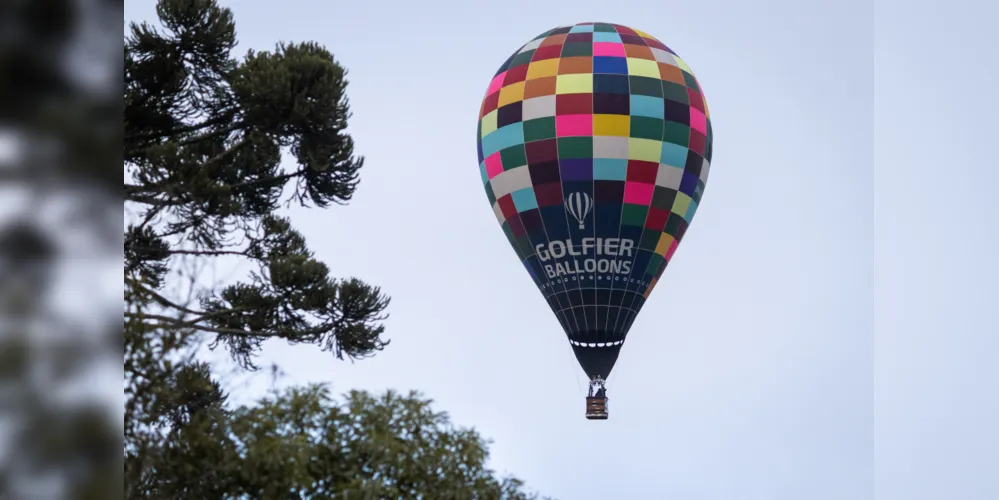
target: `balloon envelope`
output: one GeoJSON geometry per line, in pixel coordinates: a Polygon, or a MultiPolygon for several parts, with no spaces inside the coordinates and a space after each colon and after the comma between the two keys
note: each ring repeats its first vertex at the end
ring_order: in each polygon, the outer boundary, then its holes
{"type": "Polygon", "coordinates": [[[616,24],[582,23],[547,31],[521,47],[502,64],[489,85],[480,110],[478,128],[478,157],[481,176],[490,204],[509,241],[560,322],[580,364],[590,378],[608,378],[630,327],[677,249],[700,202],[708,176],[712,147],[711,119],[701,89],[687,64],[672,50],[648,34],[616,24]]]}

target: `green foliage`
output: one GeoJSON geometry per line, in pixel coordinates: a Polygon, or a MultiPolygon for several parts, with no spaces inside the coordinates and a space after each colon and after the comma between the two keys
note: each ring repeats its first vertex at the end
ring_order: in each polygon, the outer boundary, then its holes
{"type": "Polygon", "coordinates": [[[377,396],[355,391],[338,401],[321,385],[285,390],[249,406],[233,408],[214,373],[194,356],[203,339],[225,346],[239,366],[252,370],[262,342],[271,338],[315,345],[339,358],[363,358],[386,347],[383,322],[389,301],[378,289],[355,278],[335,279],[309,249],[303,236],[276,212],[284,202],[321,207],[350,201],[364,160],[353,153],[353,142],[345,131],[349,115],[345,71],[328,51],[315,43],[279,44],[273,52],[250,52],[238,61],[230,55],[236,43],[232,13],[210,0],[159,0],[157,10],[164,30],[134,24],[125,41],[125,167],[132,180],[125,184],[126,205],[140,210],[125,232],[125,292],[124,357],[125,379],[125,497],[131,499],[529,499],[518,479],[496,477],[485,465],[488,445],[474,430],[456,427],[418,394],[377,396]],[[170,297],[167,290],[183,262],[211,263],[223,256],[254,264],[254,270],[240,283],[203,289],[193,304],[170,297]],[[282,164],[282,156],[294,157],[294,166],[282,164]]]}
{"type": "Polygon", "coordinates": [[[168,323],[182,313],[181,326],[216,335],[216,341],[226,346],[242,366],[255,369],[253,358],[263,340],[274,337],[318,345],[340,357],[362,358],[385,347],[381,322],[389,300],[376,288],[356,279],[331,279],[327,266],[317,260],[287,219],[274,214],[283,201],[322,207],[351,200],[364,159],[353,154],[353,141],[345,131],[349,115],[345,71],[327,50],[314,43],[279,44],[274,52],[251,52],[240,61],[230,56],[236,42],[232,13],[208,0],[161,0],[157,8],[164,30],[158,30],[147,24],[133,25],[125,44],[125,126],[124,159],[133,182],[125,184],[126,200],[141,209],[139,220],[125,231],[125,269],[141,281],[152,301],[169,313],[146,317],[168,323]],[[191,309],[166,297],[161,290],[176,258],[183,256],[210,258],[236,255],[257,265],[248,280],[212,292],[201,299],[201,309],[191,309]],[[285,148],[298,162],[288,169],[281,161],[285,148]]]}
{"type": "MultiPolygon", "coordinates": [[[[125,323],[126,412],[125,417],[125,498],[160,499],[192,498],[215,499],[480,499],[528,500],[538,497],[524,491],[522,482],[513,477],[499,478],[484,465],[488,457],[487,442],[472,429],[455,427],[446,414],[433,411],[428,400],[415,393],[403,396],[390,391],[380,396],[353,390],[338,402],[323,384],[279,391],[251,406],[229,409],[227,395],[206,365],[178,355],[189,351],[198,335],[194,330],[165,329],[134,319],[125,323]]],[[[126,302],[142,304],[135,295],[142,287],[126,286],[126,302]]]]}

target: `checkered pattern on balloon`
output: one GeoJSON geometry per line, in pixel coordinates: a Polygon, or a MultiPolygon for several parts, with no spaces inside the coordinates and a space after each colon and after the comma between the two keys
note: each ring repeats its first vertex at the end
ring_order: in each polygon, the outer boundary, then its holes
{"type": "Polygon", "coordinates": [[[490,82],[481,106],[478,125],[478,158],[481,177],[489,201],[506,237],[560,322],[585,372],[593,379],[605,380],[615,362],[629,329],[675,253],[702,199],[712,154],[711,118],[701,88],[687,64],[671,49],[648,34],[616,24],[582,23],[548,30],[523,46],[505,61],[490,82]]]}

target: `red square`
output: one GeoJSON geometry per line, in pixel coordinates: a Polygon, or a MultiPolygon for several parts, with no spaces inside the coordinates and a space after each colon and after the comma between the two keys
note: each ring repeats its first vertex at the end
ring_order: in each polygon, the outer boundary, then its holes
{"type": "Polygon", "coordinates": [[[592,114],[593,110],[593,94],[560,94],[556,96],[556,115],[592,114]]]}
{"type": "Polygon", "coordinates": [[[535,208],[527,210],[520,214],[520,219],[526,231],[530,234],[535,235],[533,234],[543,233],[544,229],[544,225],[539,210],[535,208]]]}
{"type": "Polygon", "coordinates": [[[691,129],[690,134],[688,149],[704,157],[706,145],[706,136],[698,131],[691,129]]]}
{"type": "Polygon", "coordinates": [[[625,26],[616,24],[610,24],[615,28],[619,34],[624,35],[639,35],[634,30],[625,26]]]}
{"type": "Polygon", "coordinates": [[[526,77],[529,66],[527,63],[508,70],[504,79],[503,85],[506,86],[515,83],[521,82],[526,80],[526,77]]]}
{"type": "Polygon", "coordinates": [[[689,225],[687,221],[681,218],[675,239],[678,241],[682,240],[684,236],[689,225]]]}
{"type": "Polygon", "coordinates": [[[562,44],[554,45],[542,46],[536,49],[531,60],[536,61],[559,58],[562,48],[562,44]]]}
{"type": "Polygon", "coordinates": [[[650,207],[645,223],[646,228],[657,231],[663,231],[665,227],[671,211],[654,207],[650,207]]]}
{"type": "Polygon", "coordinates": [[[506,219],[512,232],[515,237],[521,237],[526,235],[526,231],[518,213],[514,217],[506,219]]]}
{"type": "Polygon", "coordinates": [[[635,160],[628,160],[626,181],[650,184],[655,184],[656,179],[659,167],[658,163],[654,162],[635,160]]]}
{"type": "Polygon", "coordinates": [[[483,100],[482,107],[480,114],[480,118],[497,109],[499,96],[499,91],[498,91],[488,96],[483,100]]]}
{"type": "Polygon", "coordinates": [[[670,52],[667,46],[660,41],[655,39],[645,37],[644,40],[647,46],[661,49],[670,52]]]}
{"type": "Polygon", "coordinates": [[[558,150],[557,139],[549,139],[534,141],[525,144],[525,149],[527,160],[529,165],[536,165],[548,162],[556,162],[558,159],[558,150]]]}
{"type": "Polygon", "coordinates": [[[638,45],[643,46],[647,46],[644,38],[640,36],[636,35],[621,34],[621,39],[624,44],[638,45]]]}
{"type": "Polygon", "coordinates": [[[510,194],[507,194],[497,200],[502,213],[503,213],[505,219],[509,220],[518,214],[517,210],[510,194]]]}
{"type": "Polygon", "coordinates": [[[557,160],[541,163],[537,163],[533,164],[528,167],[530,172],[531,182],[534,186],[547,184],[554,182],[560,182],[559,162],[557,160]]]}
{"type": "Polygon", "coordinates": [[[560,183],[556,182],[540,185],[535,185],[534,188],[535,194],[539,207],[562,205],[562,188],[560,183]]]}
{"type": "Polygon", "coordinates": [[[693,107],[703,112],[705,111],[703,99],[700,93],[695,89],[688,87],[687,91],[691,107],[693,107]]]}

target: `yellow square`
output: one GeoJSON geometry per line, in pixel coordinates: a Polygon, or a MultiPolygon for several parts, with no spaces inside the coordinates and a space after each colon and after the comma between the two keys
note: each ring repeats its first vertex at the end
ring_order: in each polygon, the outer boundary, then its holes
{"type": "Polygon", "coordinates": [[[498,110],[494,110],[484,116],[481,121],[481,137],[486,137],[490,133],[496,130],[498,125],[498,110]]]}
{"type": "Polygon", "coordinates": [[[593,74],[564,74],[557,76],[556,87],[556,94],[592,93],[593,89],[593,74]]]}
{"type": "Polygon", "coordinates": [[[688,65],[678,56],[674,56],[675,61],[676,59],[677,65],[677,66],[688,73],[692,73],[692,72],[688,65]]]}
{"type": "Polygon", "coordinates": [[[639,76],[660,79],[660,73],[657,61],[637,58],[627,58],[628,76],[639,76]]]}
{"type": "Polygon", "coordinates": [[[642,31],[635,29],[633,29],[634,32],[640,36],[651,39],[655,39],[652,36],[642,31]]]}
{"type": "Polygon", "coordinates": [[[629,138],[629,154],[628,158],[634,160],[639,160],[659,163],[662,150],[662,141],[651,139],[629,138]]]}
{"type": "Polygon", "coordinates": [[[665,256],[670,247],[676,239],[673,236],[667,233],[662,233],[655,249],[655,253],[660,255],[665,256]]]}
{"type": "Polygon", "coordinates": [[[501,107],[505,105],[523,100],[524,96],[525,82],[518,82],[504,87],[500,91],[498,101],[498,107],[501,107]]]}
{"type": "Polygon", "coordinates": [[[630,115],[625,115],[597,114],[593,116],[593,136],[609,136],[628,137],[630,134],[630,115]]]}
{"type": "Polygon", "coordinates": [[[557,58],[551,59],[531,62],[529,65],[526,77],[528,80],[558,75],[557,74],[560,59],[557,58]]]}
{"type": "Polygon", "coordinates": [[[681,192],[677,192],[675,198],[673,206],[671,209],[672,212],[684,218],[688,210],[691,202],[691,198],[686,194],[681,192]]]}

